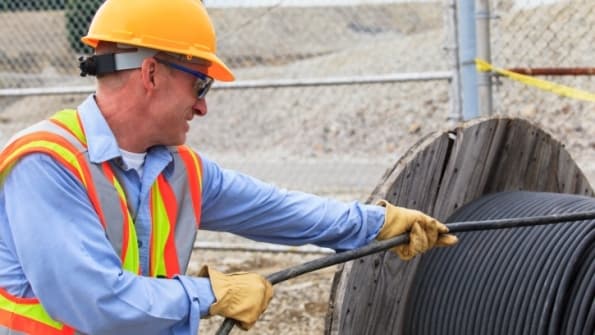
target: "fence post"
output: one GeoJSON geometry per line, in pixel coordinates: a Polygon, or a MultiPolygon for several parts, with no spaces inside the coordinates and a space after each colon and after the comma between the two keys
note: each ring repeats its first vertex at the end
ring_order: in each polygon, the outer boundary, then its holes
{"type": "Polygon", "coordinates": [[[445,36],[446,46],[445,48],[451,61],[452,77],[449,82],[450,86],[449,93],[450,99],[448,121],[456,123],[463,120],[462,92],[461,69],[459,54],[459,34],[457,8],[456,0],[445,0],[445,8],[446,38],[445,36]]]}
{"type": "Polygon", "coordinates": [[[457,12],[459,17],[458,21],[459,57],[462,94],[462,100],[463,118],[467,120],[479,117],[477,76],[477,72],[475,68],[476,46],[475,8],[475,1],[463,0],[457,0],[457,12]]]}
{"type": "MultiPolygon", "coordinates": [[[[477,57],[491,63],[490,34],[490,21],[491,17],[489,0],[476,0],[476,23],[477,57]]],[[[492,76],[490,72],[482,72],[478,74],[478,89],[479,107],[480,115],[483,116],[491,115],[493,110],[492,89],[492,76]]]]}

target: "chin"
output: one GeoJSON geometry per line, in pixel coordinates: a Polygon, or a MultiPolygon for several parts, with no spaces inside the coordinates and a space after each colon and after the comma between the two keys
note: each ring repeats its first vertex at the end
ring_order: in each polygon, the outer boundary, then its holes
{"type": "Polygon", "coordinates": [[[186,136],[185,135],[183,136],[179,136],[175,138],[174,137],[170,137],[166,140],[163,141],[163,145],[168,146],[177,146],[185,144],[186,140],[186,136]]]}
{"type": "Polygon", "coordinates": [[[185,133],[184,136],[181,136],[178,141],[177,140],[175,145],[182,145],[186,143],[186,137],[185,133]]]}

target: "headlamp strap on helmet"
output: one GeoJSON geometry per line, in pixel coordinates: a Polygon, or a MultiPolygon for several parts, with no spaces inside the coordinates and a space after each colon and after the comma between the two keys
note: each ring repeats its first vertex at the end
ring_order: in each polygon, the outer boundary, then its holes
{"type": "Polygon", "coordinates": [[[115,54],[105,54],[101,55],[94,55],[86,58],[81,56],[79,59],[80,76],[84,77],[88,75],[96,76],[114,72],[117,71],[116,67],[115,58],[115,54]]]}
{"type": "Polygon", "coordinates": [[[111,53],[79,58],[79,67],[81,71],[80,75],[84,77],[88,75],[97,76],[123,70],[140,68],[144,59],[152,57],[156,55],[159,51],[145,48],[138,48],[134,52],[111,53]]]}

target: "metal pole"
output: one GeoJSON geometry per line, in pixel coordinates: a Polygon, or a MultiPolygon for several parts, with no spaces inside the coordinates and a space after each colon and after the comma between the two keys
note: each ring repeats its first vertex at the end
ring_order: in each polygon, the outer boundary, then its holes
{"type": "Polygon", "coordinates": [[[568,68],[560,67],[538,68],[524,68],[509,68],[508,71],[531,76],[595,76],[595,67],[576,67],[568,68]]]}
{"type": "Polygon", "coordinates": [[[458,32],[459,54],[458,54],[460,66],[461,88],[462,107],[464,120],[468,120],[479,117],[477,77],[477,72],[475,68],[476,46],[475,8],[474,1],[464,0],[455,1],[458,3],[457,14],[458,12],[458,32]]]}
{"type": "MultiPolygon", "coordinates": [[[[476,10],[477,57],[491,63],[490,34],[490,11],[489,0],[475,0],[476,10]]],[[[491,77],[492,79],[492,74],[488,72],[482,72],[478,74],[478,92],[480,116],[487,116],[492,114],[493,110],[492,88],[491,77]]]]}
{"type": "Polygon", "coordinates": [[[448,120],[450,122],[455,123],[463,120],[461,81],[461,70],[459,56],[459,38],[458,21],[456,0],[446,0],[445,16],[446,27],[446,49],[452,62],[451,67],[453,70],[452,80],[450,82],[450,88],[449,92],[450,96],[450,102],[448,120]]]}

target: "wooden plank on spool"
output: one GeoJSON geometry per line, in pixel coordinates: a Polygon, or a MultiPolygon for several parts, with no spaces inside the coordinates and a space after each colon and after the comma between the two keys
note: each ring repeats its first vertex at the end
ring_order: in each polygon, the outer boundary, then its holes
{"type": "MultiPolygon", "coordinates": [[[[406,300],[403,283],[411,278],[411,271],[415,269],[416,261],[402,262],[391,252],[387,252],[369,256],[347,264],[341,273],[350,274],[340,281],[335,281],[335,285],[341,285],[341,290],[333,290],[330,309],[334,308],[333,301],[341,301],[343,308],[337,310],[341,315],[330,313],[327,318],[327,327],[338,327],[333,330],[333,334],[343,334],[348,329],[364,329],[371,333],[384,333],[386,327],[392,327],[402,323],[401,319],[385,318],[385,316],[395,315],[400,308],[401,302],[406,300]],[[391,304],[377,304],[376,301],[382,300],[386,292],[390,292],[393,299],[391,304]],[[336,316],[340,319],[340,323],[333,321],[336,316]],[[337,296],[337,291],[342,296],[337,296]]],[[[400,205],[427,211],[434,203],[435,192],[425,192],[424,190],[437,190],[440,183],[439,176],[433,175],[424,175],[424,171],[442,170],[450,147],[448,134],[439,134],[425,139],[416,145],[384,176],[384,180],[377,188],[368,202],[375,202],[381,198],[400,205]],[[375,198],[374,194],[385,194],[381,197],[375,198]]]]}
{"type": "Polygon", "coordinates": [[[462,128],[455,129],[456,137],[443,174],[443,181],[436,199],[435,210],[431,213],[440,220],[444,220],[454,211],[469,201],[480,196],[489,180],[490,168],[497,159],[497,147],[506,133],[507,121],[498,119],[494,119],[485,122],[481,122],[462,128]]]}
{"type": "MultiPolygon", "coordinates": [[[[398,205],[418,209],[444,221],[460,207],[488,193],[523,190],[578,194],[593,196],[593,191],[588,181],[562,144],[538,127],[525,120],[510,118],[492,118],[469,121],[452,130],[429,135],[412,147],[383,177],[370,196],[368,202],[373,203],[382,198],[398,205]]],[[[346,264],[336,273],[333,283],[325,333],[346,335],[375,334],[402,334],[404,308],[419,259],[403,262],[391,252],[366,257],[346,264]]]]}

